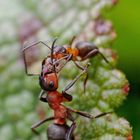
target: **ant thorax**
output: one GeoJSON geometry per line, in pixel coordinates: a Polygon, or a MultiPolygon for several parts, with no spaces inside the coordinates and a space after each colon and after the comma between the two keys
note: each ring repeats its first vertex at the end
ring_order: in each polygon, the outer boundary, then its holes
{"type": "Polygon", "coordinates": [[[77,60],[77,55],[78,57],[79,52],[77,48],[67,47],[66,51],[67,49],[67,54],[69,54],[73,56],[72,59],[73,60],[77,60]]]}

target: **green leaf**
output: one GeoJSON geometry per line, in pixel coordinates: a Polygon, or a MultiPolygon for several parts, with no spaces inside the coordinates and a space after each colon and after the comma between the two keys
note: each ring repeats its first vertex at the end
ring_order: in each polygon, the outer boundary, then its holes
{"type": "MultiPolygon", "coordinates": [[[[0,57],[0,110],[1,113],[0,118],[0,135],[2,140],[11,140],[18,139],[25,140],[30,139],[34,140],[38,138],[30,130],[31,125],[43,117],[50,116],[52,112],[48,105],[38,103],[38,96],[40,89],[38,82],[38,78],[27,77],[24,72],[24,68],[20,50],[23,42],[19,38],[22,33],[20,29],[26,21],[34,17],[43,24],[35,33],[32,37],[28,36],[32,43],[34,40],[43,40],[49,43],[56,37],[59,37],[58,44],[64,45],[64,44],[69,42],[73,36],[77,36],[77,40],[84,40],[93,42],[98,46],[101,51],[107,58],[110,63],[110,65],[106,63],[100,56],[90,59],[91,65],[88,70],[89,76],[86,93],[83,93],[83,78],[74,85],[70,92],[73,96],[73,102],[66,104],[73,108],[88,112],[96,115],[102,112],[110,111],[114,111],[112,114],[93,120],[88,120],[80,117],[76,118],[77,126],[75,134],[78,139],[88,140],[92,139],[99,140],[124,140],[132,136],[132,129],[130,126],[129,122],[115,114],[115,110],[117,108],[121,105],[126,98],[129,90],[129,83],[123,73],[115,68],[117,61],[117,55],[115,51],[110,48],[116,36],[115,31],[110,20],[104,19],[104,15],[115,5],[115,0],[77,0],[79,1],[71,0],[67,1],[61,0],[58,1],[54,0],[45,0],[41,1],[35,0],[16,0],[12,1],[12,6],[10,0],[5,0],[0,11],[0,42],[1,46],[0,57]],[[45,113],[45,116],[41,115],[45,113]]],[[[62,70],[61,74],[59,91],[62,91],[65,86],[80,72],[71,62],[62,70]]],[[[43,133],[43,139],[46,140],[45,133],[47,127],[45,124],[40,131],[43,133]]],[[[31,30],[28,26],[24,30],[31,30]]],[[[83,66],[88,62],[82,62],[83,66]]]]}

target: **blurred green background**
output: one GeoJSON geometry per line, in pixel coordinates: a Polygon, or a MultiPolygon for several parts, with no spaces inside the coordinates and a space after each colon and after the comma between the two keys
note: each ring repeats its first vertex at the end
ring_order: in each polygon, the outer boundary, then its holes
{"type": "Polygon", "coordinates": [[[140,25],[140,1],[138,0],[133,1],[129,0],[120,0],[119,3],[112,11],[108,16],[113,20],[113,23],[116,30],[118,36],[116,40],[114,45],[113,45],[118,52],[119,56],[119,61],[118,66],[126,75],[130,83],[130,87],[131,89],[129,95],[127,99],[122,106],[118,109],[118,113],[122,116],[123,116],[128,119],[133,127],[133,132],[134,140],[139,140],[140,138],[140,108],[139,110],[140,104],[140,25]]]}

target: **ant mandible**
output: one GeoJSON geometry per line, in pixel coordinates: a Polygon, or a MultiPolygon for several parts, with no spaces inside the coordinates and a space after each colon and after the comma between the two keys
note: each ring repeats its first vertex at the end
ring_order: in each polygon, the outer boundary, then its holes
{"type": "MultiPolygon", "coordinates": [[[[54,112],[54,116],[52,117],[47,118],[39,122],[32,126],[32,131],[36,133],[36,134],[40,134],[34,129],[36,128],[47,121],[54,120],[54,124],[59,125],[65,125],[67,119],[71,121],[72,123],[68,131],[65,136],[65,138],[66,140],[70,140],[72,136],[74,130],[76,126],[75,120],[72,116],[72,112],[76,113],[82,116],[86,117],[90,119],[94,119],[100,117],[109,113],[111,112],[108,112],[102,113],[96,116],[94,116],[85,112],[74,110],[63,105],[62,103],[64,102],[68,102],[72,100],[72,96],[67,93],[67,90],[71,88],[82,75],[87,72],[88,65],[84,68],[82,72],[72,81],[69,83],[61,93],[57,91],[58,87],[58,79],[56,69],[55,61],[59,62],[53,58],[53,53],[54,45],[56,40],[55,40],[52,45],[51,50],[51,56],[48,57],[44,59],[44,60],[42,63],[42,69],[41,73],[39,77],[39,83],[41,87],[43,90],[40,95],[40,100],[44,102],[47,102],[49,106],[54,112]],[[46,95],[44,98],[44,94],[46,94],[46,95]]],[[[24,48],[23,51],[25,50],[24,48]]]]}

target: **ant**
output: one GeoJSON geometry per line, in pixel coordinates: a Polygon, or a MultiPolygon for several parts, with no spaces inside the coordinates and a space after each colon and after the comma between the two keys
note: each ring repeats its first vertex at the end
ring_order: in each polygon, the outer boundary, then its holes
{"type": "MultiPolygon", "coordinates": [[[[42,63],[42,68],[41,73],[39,76],[39,82],[40,86],[43,90],[40,94],[40,96],[39,97],[42,102],[47,102],[49,106],[53,111],[54,112],[54,116],[52,117],[46,118],[32,126],[31,128],[34,133],[38,134],[40,133],[36,131],[37,126],[38,127],[47,121],[54,120],[54,124],[62,126],[66,125],[66,121],[69,120],[72,122],[72,123],[69,129],[65,135],[65,140],[71,140],[71,138],[73,134],[74,129],[76,128],[76,124],[75,120],[72,116],[72,113],[75,113],[79,115],[83,116],[87,118],[92,119],[98,118],[107,114],[111,113],[112,112],[108,112],[102,113],[96,116],[94,116],[85,112],[80,111],[69,108],[62,104],[64,102],[68,102],[72,101],[72,96],[67,93],[67,90],[71,88],[81,76],[87,72],[87,69],[89,65],[87,65],[79,75],[73,80],[69,83],[61,93],[57,91],[58,87],[58,79],[56,67],[56,60],[58,64],[60,62],[54,58],[53,59],[54,54],[53,56],[54,45],[56,40],[54,40],[54,41],[51,48],[51,55],[44,59],[44,60],[42,63]],[[44,96],[45,94],[45,98],[44,96]]],[[[25,50],[24,48],[23,51],[25,50]]],[[[61,62],[61,59],[60,60],[61,62]]]]}
{"type": "MultiPolygon", "coordinates": [[[[89,58],[95,57],[95,56],[99,54],[104,60],[104,61],[110,65],[109,61],[106,58],[99,50],[99,48],[93,43],[86,42],[82,41],[78,42],[73,46],[73,43],[76,38],[75,35],[71,40],[69,44],[70,45],[58,46],[60,45],[55,45],[54,48],[53,54],[52,54],[54,59],[59,60],[54,63],[56,63],[60,61],[61,60],[66,60],[66,61],[62,68],[57,70],[59,71],[58,72],[64,67],[66,63],[72,60],[77,67],[82,70],[84,70],[84,67],[82,66],[78,63],[76,62],[81,61],[83,61],[89,58]]],[[[43,41],[39,41],[39,42],[34,43],[30,45],[25,48],[26,49],[35,45],[42,44],[49,48],[51,51],[51,48],[45,43],[43,41]]],[[[88,78],[88,72],[87,74],[84,81],[84,92],[85,92],[87,80],[88,78]]]]}
{"type": "MultiPolygon", "coordinates": [[[[75,35],[71,40],[69,44],[70,45],[58,46],[60,45],[55,45],[54,47],[53,58],[58,59],[58,60],[61,59],[66,59],[64,60],[68,61],[72,60],[75,64],[76,66],[82,70],[85,69],[76,62],[78,61],[82,61],[87,59],[90,58],[94,57],[99,54],[104,59],[106,63],[110,63],[109,62],[104,55],[100,52],[98,47],[93,43],[81,41],[76,43],[75,44],[73,47],[73,43],[76,38],[75,35]]],[[[28,48],[41,43],[42,44],[49,48],[51,51],[51,49],[47,44],[42,41],[41,41],[34,43],[26,47],[27,48],[28,48]]]]}

